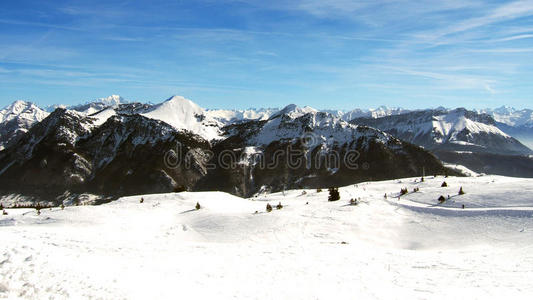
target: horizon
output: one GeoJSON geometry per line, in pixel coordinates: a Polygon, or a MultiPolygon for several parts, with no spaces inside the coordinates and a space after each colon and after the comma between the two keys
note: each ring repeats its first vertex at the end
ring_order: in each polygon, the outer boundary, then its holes
{"type": "Polygon", "coordinates": [[[433,2],[388,1],[302,0],[289,3],[256,1],[208,0],[168,3],[164,1],[127,3],[116,1],[71,2],[64,0],[49,3],[33,0],[1,3],[0,30],[3,42],[0,46],[0,107],[4,107],[21,98],[43,107],[55,104],[76,105],[107,95],[118,94],[131,101],[160,103],[170,95],[183,95],[203,107],[214,109],[241,109],[285,106],[289,104],[339,110],[366,109],[382,106],[415,109],[440,106],[473,109],[497,108],[504,105],[520,109],[531,107],[533,58],[533,0],[503,1],[484,0],[433,2]]]}

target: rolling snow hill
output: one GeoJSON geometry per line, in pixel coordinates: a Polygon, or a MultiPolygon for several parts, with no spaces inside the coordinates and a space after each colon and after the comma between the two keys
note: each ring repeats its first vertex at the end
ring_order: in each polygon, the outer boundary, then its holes
{"type": "Polygon", "coordinates": [[[495,176],[434,178],[430,176],[421,183],[418,177],[390,181],[361,183],[340,188],[341,201],[327,202],[327,191],[293,190],[245,199],[219,192],[177,193],[126,197],[105,205],[42,209],[40,215],[29,209],[6,209],[8,215],[0,216],[0,297],[12,299],[79,298],[120,299],[174,298],[224,299],[353,299],[355,294],[358,298],[401,299],[497,298],[532,299],[533,285],[530,279],[533,275],[533,209],[532,194],[533,180],[495,176]],[[283,205],[282,209],[265,212],[266,203],[283,205]],[[397,195],[404,186],[410,193],[398,199],[397,195]],[[443,204],[437,201],[438,196],[450,196],[443,204]],[[358,205],[348,205],[348,199],[358,199],[358,205]],[[456,195],[461,186],[466,195],[456,195]],[[440,187],[445,180],[449,187],[440,187]],[[196,202],[202,207],[195,211],[196,202]],[[416,186],[420,192],[411,192],[416,186]]]}

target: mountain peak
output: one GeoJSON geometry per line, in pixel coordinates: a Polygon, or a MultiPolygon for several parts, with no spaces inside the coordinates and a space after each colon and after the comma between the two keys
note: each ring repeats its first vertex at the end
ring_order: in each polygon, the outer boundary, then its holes
{"type": "Polygon", "coordinates": [[[111,95],[111,96],[103,98],[99,98],[96,102],[100,102],[110,106],[114,106],[125,102],[124,98],[118,95],[111,95]]]}
{"type": "Polygon", "coordinates": [[[208,140],[217,139],[220,135],[218,126],[219,124],[211,117],[205,114],[205,110],[192,101],[181,96],[172,96],[163,102],[153,107],[153,108],[142,115],[149,118],[163,121],[177,129],[183,129],[197,134],[208,140]]]}
{"type": "Polygon", "coordinates": [[[290,104],[288,105],[278,112],[272,115],[271,118],[275,118],[280,116],[282,115],[286,115],[294,119],[309,113],[316,113],[319,111],[309,106],[300,107],[294,104],[290,104]]]}

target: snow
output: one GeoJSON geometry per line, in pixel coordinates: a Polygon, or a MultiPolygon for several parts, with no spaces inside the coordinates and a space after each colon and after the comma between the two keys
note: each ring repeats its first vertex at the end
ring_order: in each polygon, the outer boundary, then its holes
{"type": "Polygon", "coordinates": [[[205,114],[210,117],[225,125],[231,124],[237,122],[243,121],[258,120],[256,121],[266,120],[273,114],[279,111],[279,109],[273,108],[262,108],[258,109],[236,110],[223,110],[209,109],[205,111],[205,114]]]}
{"type": "Polygon", "coordinates": [[[380,131],[372,129],[368,132],[361,131],[358,126],[349,123],[329,113],[321,112],[309,107],[300,107],[293,105],[289,105],[272,116],[263,124],[261,129],[253,133],[248,142],[254,145],[267,145],[275,141],[294,141],[301,138],[307,143],[310,148],[318,145],[324,143],[329,147],[333,145],[342,145],[353,141],[363,136],[376,138],[376,141],[384,143],[390,139],[390,136],[380,131]],[[311,132],[305,130],[307,128],[312,128],[311,132]]]}
{"type": "Polygon", "coordinates": [[[428,175],[423,183],[417,178],[358,184],[340,188],[341,201],[327,202],[327,191],[295,190],[244,199],[220,192],[176,193],[126,197],[104,205],[43,209],[40,215],[29,209],[7,209],[9,215],[0,217],[1,244],[0,249],[0,298],[18,298],[189,299],[343,299],[364,298],[410,299],[417,298],[496,298],[529,299],[533,296],[533,198],[533,180],[494,176],[434,178],[428,175]],[[419,187],[421,191],[396,198],[401,187],[419,187]],[[266,202],[276,206],[279,201],[285,207],[265,213],[266,202]],[[453,196],[440,205],[436,199],[440,194],[453,196]],[[361,198],[357,206],[347,205],[349,198],[361,198]],[[458,197],[457,192],[462,185],[466,194],[458,197]],[[447,188],[440,187],[443,180],[449,184],[447,188]],[[194,210],[197,201],[203,208],[194,210]]]}
{"type": "Polygon", "coordinates": [[[116,111],[111,107],[109,107],[105,109],[94,114],[91,114],[90,117],[95,119],[96,120],[92,123],[96,126],[99,126],[106,122],[109,118],[115,115],[116,115],[116,111]]]}
{"type": "Polygon", "coordinates": [[[206,115],[204,109],[193,102],[180,96],[173,96],[162,103],[157,105],[153,109],[141,115],[149,118],[162,121],[170,125],[179,130],[186,130],[199,135],[208,140],[220,139],[221,137],[220,123],[208,115],[206,115]]]}
{"type": "Polygon", "coordinates": [[[523,109],[519,110],[508,106],[504,106],[494,109],[483,109],[478,111],[484,113],[491,115],[497,122],[506,124],[510,126],[527,126],[531,127],[533,124],[533,110],[529,109],[523,109]]]}

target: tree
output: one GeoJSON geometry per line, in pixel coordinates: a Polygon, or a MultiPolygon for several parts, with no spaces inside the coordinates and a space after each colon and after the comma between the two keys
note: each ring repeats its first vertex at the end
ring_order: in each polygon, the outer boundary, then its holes
{"type": "Polygon", "coordinates": [[[349,204],[352,205],[357,205],[358,204],[357,199],[352,198],[351,200],[350,198],[349,204]]]}
{"type": "Polygon", "coordinates": [[[195,208],[197,210],[201,209],[201,204],[200,206],[199,202],[197,202],[195,208]]]}
{"type": "Polygon", "coordinates": [[[61,210],[64,210],[65,207],[63,203],[60,205],[61,210]]]}
{"type": "Polygon", "coordinates": [[[322,191],[321,187],[320,189],[319,187],[317,190],[317,193],[321,193],[322,191]]]}
{"type": "Polygon", "coordinates": [[[438,198],[438,200],[441,204],[442,203],[447,199],[442,195],[438,198]]]}
{"type": "Polygon", "coordinates": [[[266,206],[266,211],[269,212],[273,211],[272,210],[272,207],[268,202],[266,206]]]}
{"type": "Polygon", "coordinates": [[[8,213],[4,210],[6,209],[2,209],[2,214],[4,215],[8,215],[8,213]]]}
{"type": "Polygon", "coordinates": [[[184,186],[181,185],[174,187],[173,191],[174,193],[178,193],[187,191],[187,188],[184,186]]]}
{"type": "Polygon", "coordinates": [[[339,189],[335,187],[331,187],[330,189],[329,187],[329,194],[328,201],[335,201],[340,200],[340,194],[338,190],[339,189]]]}
{"type": "Polygon", "coordinates": [[[462,186],[461,186],[459,191],[458,194],[460,195],[464,195],[465,193],[462,186]]]}
{"type": "Polygon", "coordinates": [[[140,202],[141,203],[145,202],[144,201],[144,198],[141,197],[140,202]]]}
{"type": "Polygon", "coordinates": [[[279,204],[275,207],[279,210],[283,208],[283,206],[280,201],[279,204]]]}
{"type": "Polygon", "coordinates": [[[445,180],[441,185],[441,187],[447,187],[448,186],[445,180]]]}
{"type": "Polygon", "coordinates": [[[425,181],[423,176],[422,178],[421,176],[421,182],[424,182],[425,181]]]}
{"type": "Polygon", "coordinates": [[[400,192],[401,197],[402,196],[408,194],[408,189],[406,188],[402,188],[400,192]]]}
{"type": "Polygon", "coordinates": [[[4,208],[2,204],[0,202],[0,210],[4,210],[4,208]]]}

